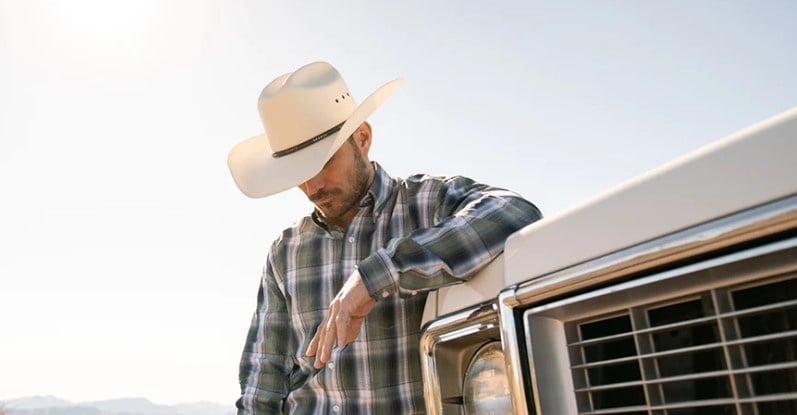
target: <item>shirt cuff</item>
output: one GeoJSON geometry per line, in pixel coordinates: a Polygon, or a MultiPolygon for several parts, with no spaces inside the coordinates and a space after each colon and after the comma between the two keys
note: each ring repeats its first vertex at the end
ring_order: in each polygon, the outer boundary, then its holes
{"type": "Polygon", "coordinates": [[[388,297],[397,291],[398,274],[398,270],[384,248],[377,250],[377,251],[360,262],[358,266],[358,271],[371,297],[377,300],[388,297]]]}

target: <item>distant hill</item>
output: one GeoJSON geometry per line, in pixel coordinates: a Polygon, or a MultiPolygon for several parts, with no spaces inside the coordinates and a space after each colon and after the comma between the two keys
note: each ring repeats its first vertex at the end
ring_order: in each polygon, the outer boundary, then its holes
{"type": "Polygon", "coordinates": [[[74,405],[70,402],[53,396],[33,396],[29,397],[16,399],[5,402],[7,406],[22,409],[32,409],[46,407],[57,407],[67,405],[74,405]]]}
{"type": "Polygon", "coordinates": [[[52,396],[32,396],[11,400],[4,402],[9,415],[233,415],[237,412],[232,405],[223,405],[207,402],[197,402],[174,405],[162,405],[156,404],[144,398],[124,398],[108,400],[76,403],[52,396]]]}

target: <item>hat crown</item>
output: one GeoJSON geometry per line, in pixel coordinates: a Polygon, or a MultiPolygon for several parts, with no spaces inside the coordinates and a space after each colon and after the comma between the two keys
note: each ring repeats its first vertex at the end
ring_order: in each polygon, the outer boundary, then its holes
{"type": "Polygon", "coordinates": [[[357,129],[401,85],[402,79],[395,79],[377,88],[357,106],[340,74],[326,62],[315,62],[274,79],[262,90],[258,102],[258,110],[265,132],[240,142],[232,148],[228,155],[227,163],[236,184],[245,195],[254,198],[264,197],[283,191],[307,181],[323,169],[324,165],[357,129]]]}
{"type": "Polygon", "coordinates": [[[277,152],[296,146],[331,129],[349,118],[357,106],[355,101],[339,72],[329,64],[324,62],[316,62],[303,66],[294,72],[285,74],[275,79],[262,90],[258,102],[258,109],[271,149],[277,152]]]}

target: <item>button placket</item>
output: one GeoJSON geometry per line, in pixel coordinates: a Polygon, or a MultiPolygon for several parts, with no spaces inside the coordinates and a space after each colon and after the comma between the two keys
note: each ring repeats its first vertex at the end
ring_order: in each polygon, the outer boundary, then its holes
{"type": "Polygon", "coordinates": [[[338,382],[338,374],[334,371],[341,349],[337,348],[332,351],[330,359],[327,363],[324,370],[326,379],[329,381],[330,391],[330,404],[332,405],[330,409],[335,413],[341,413],[342,409],[341,402],[343,398],[340,394],[340,386],[338,382]]]}
{"type": "Polygon", "coordinates": [[[343,272],[347,276],[356,269],[358,262],[356,244],[357,240],[356,231],[350,229],[347,233],[343,235],[341,263],[343,272]],[[349,234],[348,232],[352,232],[354,234],[349,234]]]}

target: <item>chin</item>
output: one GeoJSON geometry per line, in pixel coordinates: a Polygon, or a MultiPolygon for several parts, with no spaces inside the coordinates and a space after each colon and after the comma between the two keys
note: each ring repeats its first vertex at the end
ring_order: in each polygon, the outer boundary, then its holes
{"type": "Polygon", "coordinates": [[[333,209],[331,209],[327,207],[320,207],[319,209],[323,215],[324,218],[329,219],[336,219],[340,217],[341,213],[333,209]]]}
{"type": "Polygon", "coordinates": [[[319,208],[325,217],[336,217],[337,213],[334,208],[335,207],[330,204],[325,204],[319,207],[319,208]]]}

